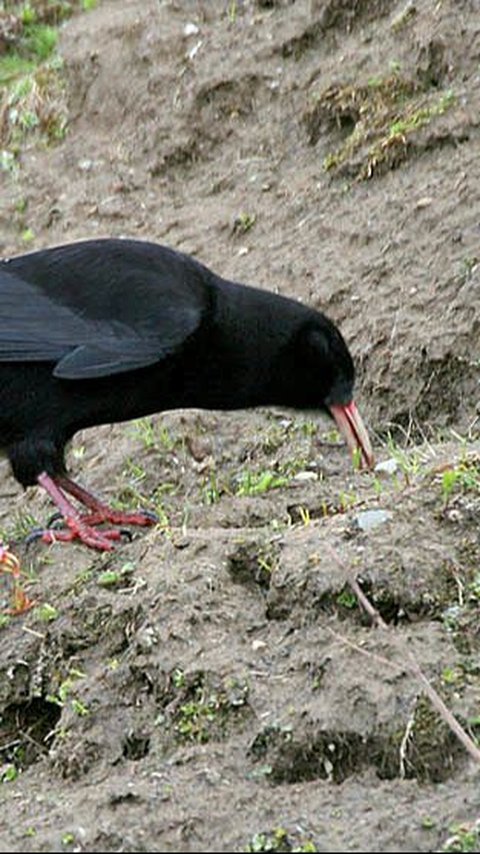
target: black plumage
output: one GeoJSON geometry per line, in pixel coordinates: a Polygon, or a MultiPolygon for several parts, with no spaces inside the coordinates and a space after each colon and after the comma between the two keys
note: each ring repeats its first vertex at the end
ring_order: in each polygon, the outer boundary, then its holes
{"type": "Polygon", "coordinates": [[[65,518],[66,532],[43,532],[44,540],[79,538],[96,548],[109,548],[119,532],[93,528],[99,521],[150,523],[148,514],[120,514],[112,511],[68,478],[64,460],[65,445],[78,430],[98,424],[123,421],[170,409],[194,407],[227,410],[274,404],[331,411],[352,450],[358,448],[367,466],[373,461],[369,438],[353,401],[354,367],[348,348],[336,326],[324,315],[292,299],[223,279],[192,258],[163,246],[135,240],[103,239],[79,242],[17,256],[0,262],[0,446],[9,458],[14,476],[25,486],[37,483],[45,487],[65,518]],[[65,494],[69,493],[88,506],[88,514],[82,518],[65,494]]]}

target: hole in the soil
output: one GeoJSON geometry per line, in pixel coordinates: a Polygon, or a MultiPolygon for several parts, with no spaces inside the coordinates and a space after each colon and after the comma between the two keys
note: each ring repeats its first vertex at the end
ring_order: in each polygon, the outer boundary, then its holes
{"type": "Polygon", "coordinates": [[[125,758],[135,761],[141,760],[149,754],[151,740],[150,735],[137,732],[129,732],[123,740],[122,753],[125,758]]]}
{"type": "Polygon", "coordinates": [[[277,556],[272,546],[267,546],[254,542],[239,543],[228,555],[228,570],[234,582],[250,586],[256,586],[263,590],[269,590],[272,571],[277,560],[277,556]]]}
{"type": "Polygon", "coordinates": [[[426,697],[420,695],[410,720],[397,730],[393,730],[369,738],[369,759],[375,766],[380,779],[389,780],[399,778],[416,779],[422,782],[440,783],[451,778],[465,761],[466,755],[461,744],[444,721],[438,715],[426,697]]]}
{"type": "Polygon", "coordinates": [[[54,732],[61,715],[61,708],[58,704],[50,702],[41,698],[35,698],[26,702],[11,704],[5,708],[0,718],[0,763],[13,763],[16,768],[23,769],[37,761],[41,756],[48,753],[54,740],[54,732]]]}
{"type": "Polygon", "coordinates": [[[257,761],[268,764],[270,768],[269,779],[276,784],[285,782],[290,783],[320,779],[327,779],[339,784],[361,767],[365,762],[366,748],[366,740],[356,733],[322,731],[317,733],[307,733],[301,738],[295,737],[290,730],[271,727],[261,732],[255,739],[248,752],[257,761]]]}
{"type": "Polygon", "coordinates": [[[381,780],[404,779],[416,779],[422,782],[440,783],[451,778],[466,761],[466,755],[461,744],[430,704],[430,700],[422,695],[418,699],[410,718],[365,735],[352,731],[340,730],[318,730],[311,720],[297,732],[290,727],[269,726],[259,732],[249,747],[247,754],[255,763],[261,763],[262,775],[273,784],[292,783],[322,779],[338,784],[368,767],[373,768],[381,780]]]}
{"type": "MultiPolygon", "coordinates": [[[[351,621],[368,627],[371,623],[371,618],[359,605],[356,597],[349,584],[345,584],[341,589],[330,589],[324,592],[320,596],[312,597],[309,604],[315,614],[325,614],[333,615],[341,620],[351,621]]],[[[385,623],[395,625],[411,622],[411,615],[397,597],[388,590],[374,591],[369,584],[362,583],[361,587],[378,612],[385,623]]]]}
{"type": "Polygon", "coordinates": [[[346,113],[339,116],[338,119],[338,125],[343,137],[347,138],[346,137],[353,133],[359,117],[358,114],[346,113]]]}
{"type": "MultiPolygon", "coordinates": [[[[378,583],[376,585],[364,579],[361,584],[362,590],[378,612],[385,623],[396,626],[415,622],[435,614],[436,608],[434,599],[424,599],[420,593],[414,598],[412,594],[410,599],[405,595],[401,595],[378,583]]],[[[370,624],[370,618],[362,610],[360,613],[361,623],[370,624]]]]}

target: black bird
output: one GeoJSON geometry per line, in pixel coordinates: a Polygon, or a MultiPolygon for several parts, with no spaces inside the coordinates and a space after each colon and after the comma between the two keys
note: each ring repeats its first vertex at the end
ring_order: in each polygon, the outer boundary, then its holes
{"type": "Polygon", "coordinates": [[[133,419],[166,410],[190,407],[229,410],[273,404],[330,411],[352,452],[357,450],[365,466],[372,466],[373,456],[367,432],[352,398],[354,367],[349,351],[337,327],[322,314],[290,298],[223,279],[194,259],[164,246],[135,240],[96,239],[45,249],[0,261],[0,446],[9,459],[14,476],[25,487],[38,484],[46,490],[64,518],[65,529],[41,531],[43,541],[79,539],[89,546],[103,550],[113,548],[112,541],[122,536],[118,528],[96,529],[97,524],[152,524],[149,513],[122,513],[111,509],[69,478],[64,461],[65,445],[80,428],[133,419]],[[87,506],[83,516],[68,496],[87,506]]]}

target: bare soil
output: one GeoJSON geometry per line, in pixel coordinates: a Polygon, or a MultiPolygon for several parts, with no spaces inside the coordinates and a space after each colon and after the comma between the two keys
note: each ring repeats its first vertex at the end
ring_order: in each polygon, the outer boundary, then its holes
{"type": "Polygon", "coordinates": [[[7,178],[0,194],[1,253],[24,252],[21,234],[31,228],[34,248],[94,236],[123,235],[155,240],[189,252],[225,276],[288,294],[325,310],[342,328],[358,366],[357,402],[372,430],[379,460],[394,459],[393,474],[356,472],[328,422],[312,413],[266,410],[228,414],[192,411],[167,413],[137,424],[106,425],[77,435],[69,457],[74,475],[114,502],[157,509],[161,522],[104,556],[79,546],[23,544],[27,527],[47,519],[52,508],[38,490],[20,491],[2,462],[0,486],[0,521],[27,574],[25,589],[38,605],[1,629],[0,676],[0,851],[66,851],[480,851],[480,770],[434,709],[411,668],[410,654],[472,737],[480,738],[480,542],[480,438],[478,430],[480,295],[480,8],[477,0],[349,0],[261,0],[234,3],[185,0],[103,0],[97,8],[62,25],[60,49],[65,61],[69,132],[58,145],[25,144],[18,173],[7,178]],[[389,628],[373,628],[347,586],[353,573],[389,628]],[[365,531],[367,509],[384,511],[365,531]]]}

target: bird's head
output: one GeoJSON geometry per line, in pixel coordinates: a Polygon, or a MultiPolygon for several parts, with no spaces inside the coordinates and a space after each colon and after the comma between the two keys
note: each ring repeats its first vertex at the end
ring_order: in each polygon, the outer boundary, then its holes
{"type": "Polygon", "coordinates": [[[304,391],[309,397],[309,405],[316,405],[328,412],[334,419],[353,456],[359,455],[360,463],[363,467],[371,468],[374,463],[373,451],[368,433],[353,398],[355,371],[351,354],[338,328],[324,315],[317,314],[314,320],[303,327],[297,340],[303,368],[301,385],[304,391]]]}

